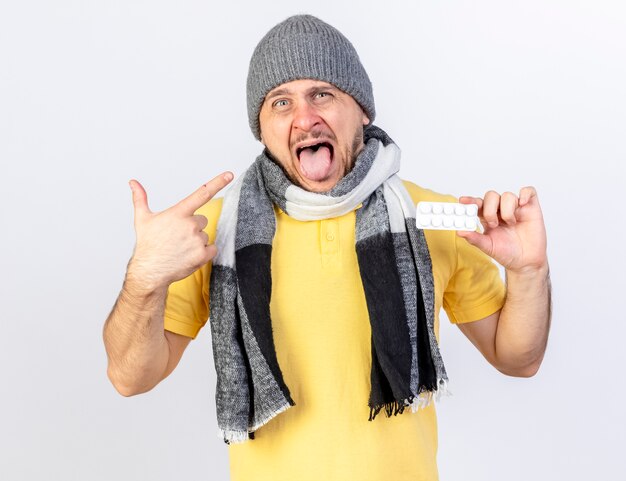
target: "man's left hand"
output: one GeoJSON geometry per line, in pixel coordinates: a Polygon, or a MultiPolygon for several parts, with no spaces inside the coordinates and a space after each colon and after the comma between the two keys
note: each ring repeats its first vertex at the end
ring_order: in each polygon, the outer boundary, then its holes
{"type": "Polygon", "coordinates": [[[456,233],[494,259],[506,269],[510,271],[523,272],[544,268],[547,264],[546,241],[546,234],[544,222],[535,187],[525,187],[520,190],[519,196],[507,191],[501,195],[494,191],[487,192],[483,198],[464,196],[459,199],[460,204],[476,204],[478,208],[478,214],[484,229],[484,233],[461,231],[456,233]]]}

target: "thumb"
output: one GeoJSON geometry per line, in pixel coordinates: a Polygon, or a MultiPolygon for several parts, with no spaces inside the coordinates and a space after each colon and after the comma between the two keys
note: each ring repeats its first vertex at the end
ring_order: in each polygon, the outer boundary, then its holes
{"type": "Polygon", "coordinates": [[[132,192],[132,198],[134,207],[135,217],[150,213],[151,212],[148,206],[147,195],[146,191],[140,183],[136,180],[133,179],[128,182],[132,192]]]}
{"type": "Polygon", "coordinates": [[[465,239],[472,245],[476,247],[491,257],[492,253],[493,247],[491,239],[487,236],[483,234],[473,231],[457,231],[457,235],[465,239]]]}

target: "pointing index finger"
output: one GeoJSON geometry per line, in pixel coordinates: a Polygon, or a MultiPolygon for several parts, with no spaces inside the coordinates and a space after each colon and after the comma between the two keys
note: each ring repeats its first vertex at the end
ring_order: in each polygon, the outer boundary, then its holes
{"type": "Polygon", "coordinates": [[[179,202],[175,207],[191,215],[199,208],[208,202],[221,190],[232,181],[234,175],[230,172],[224,172],[203,185],[190,195],[179,202]]]}

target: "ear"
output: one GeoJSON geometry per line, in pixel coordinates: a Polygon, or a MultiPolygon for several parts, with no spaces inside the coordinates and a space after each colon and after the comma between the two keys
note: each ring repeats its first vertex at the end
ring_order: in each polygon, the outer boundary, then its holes
{"type": "Polygon", "coordinates": [[[370,121],[369,117],[363,112],[362,120],[363,126],[365,126],[369,125],[370,121]]]}

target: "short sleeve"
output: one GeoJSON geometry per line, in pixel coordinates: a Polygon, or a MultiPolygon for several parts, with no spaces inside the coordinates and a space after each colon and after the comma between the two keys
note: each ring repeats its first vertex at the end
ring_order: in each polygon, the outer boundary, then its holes
{"type": "Polygon", "coordinates": [[[168,289],[164,318],[164,326],[166,330],[192,338],[196,337],[201,328],[205,325],[209,315],[209,300],[208,291],[211,267],[207,264],[186,278],[171,284],[168,289]]]}
{"type": "Polygon", "coordinates": [[[457,265],[444,292],[443,306],[451,322],[456,324],[480,320],[496,312],[502,308],[505,300],[506,290],[498,268],[492,259],[477,248],[468,243],[465,239],[455,236],[455,240],[457,255],[457,265]]]}
{"type": "MultiPolygon", "coordinates": [[[[164,328],[169,331],[189,337],[194,339],[209,318],[209,290],[211,270],[211,263],[207,263],[188,277],[171,284],[168,289],[164,315],[164,328]]],[[[211,243],[215,240],[216,229],[222,203],[222,198],[211,201],[195,212],[208,218],[208,225],[204,230],[209,236],[211,243]]]]}

